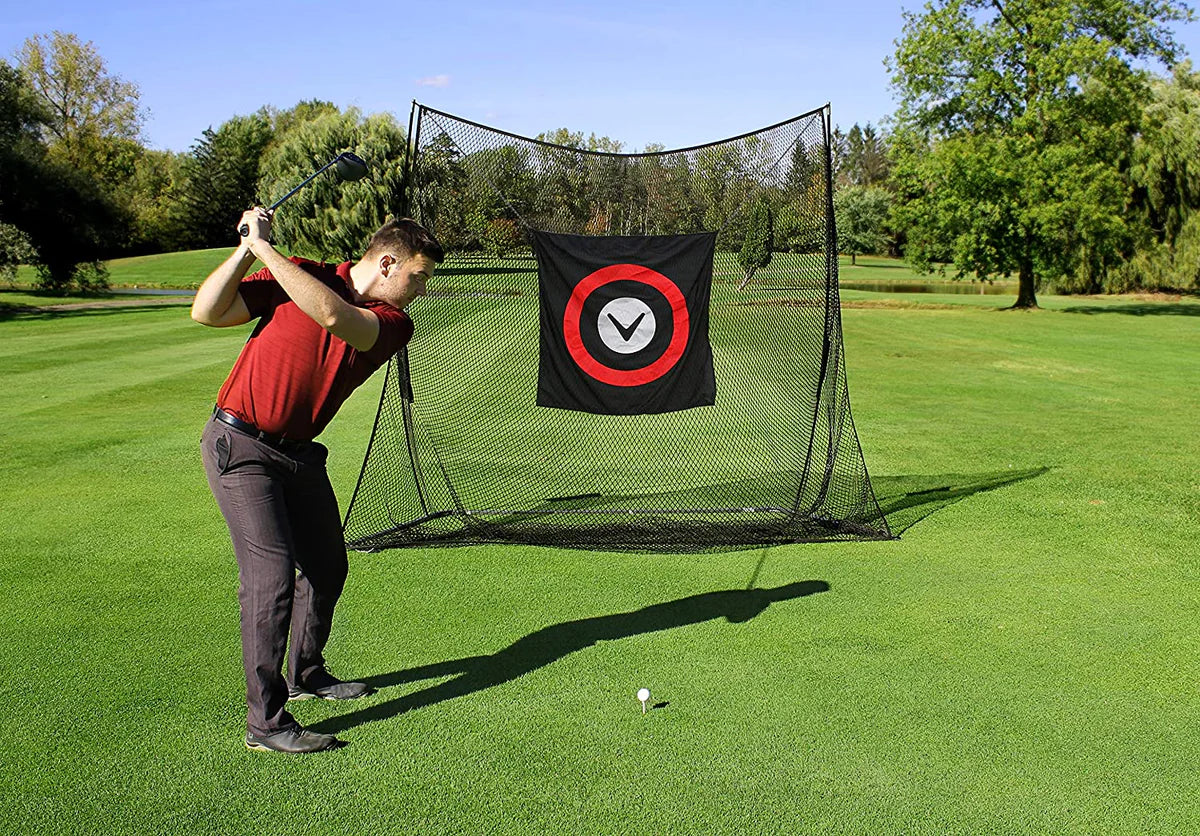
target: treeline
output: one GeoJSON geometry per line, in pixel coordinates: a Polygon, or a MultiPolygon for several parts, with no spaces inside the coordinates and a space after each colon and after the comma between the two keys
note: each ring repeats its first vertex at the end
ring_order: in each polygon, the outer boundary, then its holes
{"type": "Polygon", "coordinates": [[[293,247],[319,257],[350,257],[400,200],[405,132],[389,114],[364,117],[356,110],[342,111],[329,102],[307,101],[285,110],[266,108],[204,130],[188,153],[151,150],[142,143],[143,114],[136,85],[110,74],[93,46],[68,33],[28,38],[12,65],[0,60],[0,277],[13,278],[17,264],[35,264],[41,287],[95,289],[108,284],[103,261],[112,257],[234,245],[236,220],[245,208],[278,197],[340,151],[351,149],[373,162],[370,179],[335,187],[331,177],[296,195],[277,222],[277,235],[293,247]],[[332,188],[340,188],[346,209],[335,221],[315,211],[317,205],[333,205],[332,188]]]}
{"type": "Polygon", "coordinates": [[[1016,149],[982,149],[979,136],[938,141],[903,128],[887,136],[855,125],[849,134],[835,133],[835,202],[839,243],[842,253],[903,255],[920,268],[989,278],[1020,273],[1019,253],[1022,240],[1036,241],[1045,249],[1028,260],[1038,287],[1051,287],[1061,294],[1200,289],[1200,81],[1200,76],[1187,61],[1177,64],[1170,78],[1147,78],[1136,120],[1117,127],[1110,138],[1123,146],[1107,160],[1098,154],[1067,163],[1061,150],[1051,162],[1063,168],[1046,170],[1037,180],[1045,191],[1022,212],[1020,185],[1034,179],[1016,172],[1038,162],[1016,149]],[[858,155],[848,152],[864,134],[871,137],[871,163],[864,167],[858,155]]]}
{"type": "MultiPolygon", "coordinates": [[[[1034,6],[1017,0],[932,0],[909,14],[888,64],[898,104],[884,131],[870,124],[835,132],[831,149],[838,248],[849,255],[890,252],[921,268],[986,280],[1015,275],[1020,287],[1018,305],[1035,305],[1038,289],[1081,292],[1200,288],[1200,75],[1183,59],[1169,26],[1192,15],[1178,0],[1117,0],[1098,6],[1054,0],[1034,6]],[[1154,63],[1173,68],[1165,78],[1146,69],[1154,63]]],[[[0,271],[33,262],[47,287],[102,284],[104,257],[234,244],[233,224],[244,206],[270,201],[340,151],[351,148],[372,163],[370,179],[339,185],[327,177],[297,195],[276,220],[276,238],[295,251],[318,257],[351,257],[371,230],[402,205],[405,133],[390,114],[369,116],[312,100],[283,111],[266,108],[205,131],[186,155],[145,149],[135,85],[109,75],[91,45],[56,32],[28,40],[11,66],[0,61],[0,271]]],[[[521,222],[593,234],[649,234],[720,230],[719,247],[741,253],[748,280],[776,251],[809,252],[825,249],[823,147],[809,138],[789,144],[770,132],[677,155],[570,155],[535,143],[472,144],[429,129],[411,209],[432,222],[450,249],[506,254],[524,246],[521,222]]],[[[538,139],[581,151],[622,152],[616,140],[558,129],[538,139]]]]}
{"type": "Polygon", "coordinates": [[[481,251],[501,256],[527,247],[523,229],[527,226],[561,232],[594,235],[685,234],[716,230],[719,249],[739,250],[752,230],[770,225],[770,247],[775,251],[811,252],[825,249],[823,142],[805,143],[791,134],[757,134],[688,151],[662,154],[662,147],[653,145],[635,154],[623,154],[620,142],[561,129],[540,135],[532,143],[457,125],[454,138],[437,122],[423,130],[422,150],[414,177],[413,205],[421,218],[433,225],[444,244],[456,251],[481,251]],[[765,206],[770,220],[761,220],[765,206]]]}
{"type": "Polygon", "coordinates": [[[1018,306],[1036,306],[1036,290],[1049,287],[1064,294],[1200,288],[1200,76],[1182,56],[1169,24],[1192,18],[1186,5],[1168,0],[1148,4],[1119,0],[1096,7],[1056,1],[1035,5],[997,0],[933,0],[919,13],[909,13],[889,66],[900,106],[885,137],[869,127],[835,135],[837,225],[842,252],[901,254],[918,269],[986,279],[1013,276],[1019,280],[1018,306]],[[1167,78],[1144,69],[1152,60],[1173,69],[1167,78]]]}
{"type": "Polygon", "coordinates": [[[1066,292],[1120,291],[1141,288],[1199,287],[1197,236],[1200,227],[1195,151],[1200,135],[1200,82],[1173,36],[1173,24],[1193,19],[1190,7],[1177,0],[1110,0],[1101,4],[1056,0],[931,0],[918,12],[909,12],[889,65],[899,105],[890,142],[894,207],[890,217],[907,260],[925,269],[948,262],[958,274],[1018,277],[1017,307],[1035,307],[1037,289],[1049,285],[1066,292]],[[1145,68],[1155,65],[1173,68],[1170,78],[1157,77],[1145,68]]]}

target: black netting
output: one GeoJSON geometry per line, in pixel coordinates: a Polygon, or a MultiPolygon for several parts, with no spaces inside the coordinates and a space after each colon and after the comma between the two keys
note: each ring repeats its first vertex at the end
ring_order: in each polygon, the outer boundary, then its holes
{"type": "Polygon", "coordinates": [[[374,433],[346,519],[346,540],[356,550],[448,543],[513,542],[606,549],[703,550],[799,541],[891,537],[872,490],[851,416],[844,368],[829,171],[829,114],[826,108],[741,137],[686,150],[638,154],[598,153],[515,136],[416,105],[408,208],[452,253],[412,310],[417,336],[389,366],[374,433]],[[538,274],[528,238],[530,229],[587,235],[662,235],[717,231],[710,314],[710,335],[717,388],[715,405],[656,415],[601,415],[535,406],[539,343],[538,274]],[[770,263],[751,272],[737,255],[763,227],[765,215],[774,236],[770,263]]]}

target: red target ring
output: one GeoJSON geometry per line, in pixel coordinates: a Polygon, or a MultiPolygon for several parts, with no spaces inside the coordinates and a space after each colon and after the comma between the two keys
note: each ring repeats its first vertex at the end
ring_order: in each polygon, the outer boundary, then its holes
{"type": "Polygon", "coordinates": [[[588,275],[574,289],[566,307],[563,323],[566,346],[572,358],[583,371],[596,380],[611,385],[628,387],[644,385],[658,379],[674,367],[684,352],[688,341],[689,317],[685,298],[674,282],[664,275],[644,266],[632,264],[617,264],[604,267],[588,275]],[[597,289],[607,284],[623,280],[645,284],[659,291],[666,298],[672,309],[673,333],[668,347],[656,361],[640,369],[622,370],[612,368],[595,359],[583,344],[580,322],[585,301],[597,289]]]}

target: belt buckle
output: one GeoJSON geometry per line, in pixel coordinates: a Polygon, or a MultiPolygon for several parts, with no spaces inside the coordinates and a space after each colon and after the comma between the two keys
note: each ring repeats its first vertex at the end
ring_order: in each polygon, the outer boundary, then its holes
{"type": "Polygon", "coordinates": [[[286,440],[282,436],[278,436],[259,429],[256,439],[263,443],[280,450],[284,449],[286,440]]]}

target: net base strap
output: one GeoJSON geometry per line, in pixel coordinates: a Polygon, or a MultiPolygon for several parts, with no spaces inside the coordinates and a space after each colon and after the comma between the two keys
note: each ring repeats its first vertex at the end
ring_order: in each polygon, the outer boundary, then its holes
{"type": "Polygon", "coordinates": [[[525,515],[542,517],[556,515],[571,516],[587,514],[600,515],[643,515],[666,516],[724,514],[740,514],[751,513],[774,514],[790,517],[795,515],[794,510],[780,507],[744,507],[738,508],[666,509],[484,509],[445,510],[432,513],[394,527],[373,537],[385,536],[414,528],[433,521],[450,517],[514,516],[525,515]]]}
{"type": "MultiPolygon", "coordinates": [[[[544,516],[557,515],[571,516],[586,515],[607,515],[611,516],[632,515],[643,515],[666,516],[756,513],[793,516],[794,510],[777,507],[745,507],[741,508],[655,509],[546,509],[503,510],[499,509],[473,510],[462,510],[462,514],[470,517],[528,515],[544,516]]],[[[444,512],[442,516],[459,512],[444,512]]]]}
{"type": "MultiPolygon", "coordinates": [[[[442,511],[383,531],[347,542],[348,548],[365,553],[394,547],[460,543],[475,538],[485,542],[526,542],[532,545],[543,544],[544,536],[531,536],[534,532],[502,525],[494,525],[474,517],[462,518],[457,511],[442,511]],[[466,525],[466,529],[453,531],[432,531],[420,528],[424,524],[448,517],[457,517],[466,525]]],[[[774,515],[772,519],[755,523],[744,519],[735,521],[735,525],[765,526],[783,538],[780,542],[802,542],[826,539],[821,537],[813,538],[807,527],[823,530],[831,534],[873,540],[899,539],[889,532],[868,524],[818,515],[800,514],[782,508],[762,508],[749,511],[774,515]]],[[[717,521],[673,519],[678,527],[671,528],[683,543],[708,544],[707,533],[726,530],[727,523],[717,521]]],[[[563,547],[570,547],[573,541],[591,543],[595,532],[586,526],[560,528],[556,536],[563,547]]],[[[687,513],[678,510],[666,511],[660,509],[637,512],[589,512],[634,515],[654,514],[660,519],[687,513]]],[[[581,512],[491,511],[490,514],[514,514],[536,515],[540,518],[554,514],[565,516],[581,512]]],[[[717,509],[724,513],[740,513],[735,509],[717,509]]],[[[694,513],[712,514],[714,509],[705,509],[694,513]]],[[[467,515],[484,512],[463,512],[467,515]]],[[[638,529],[643,535],[647,529],[638,529]]],[[[640,545],[642,537],[636,539],[640,545]]]]}

